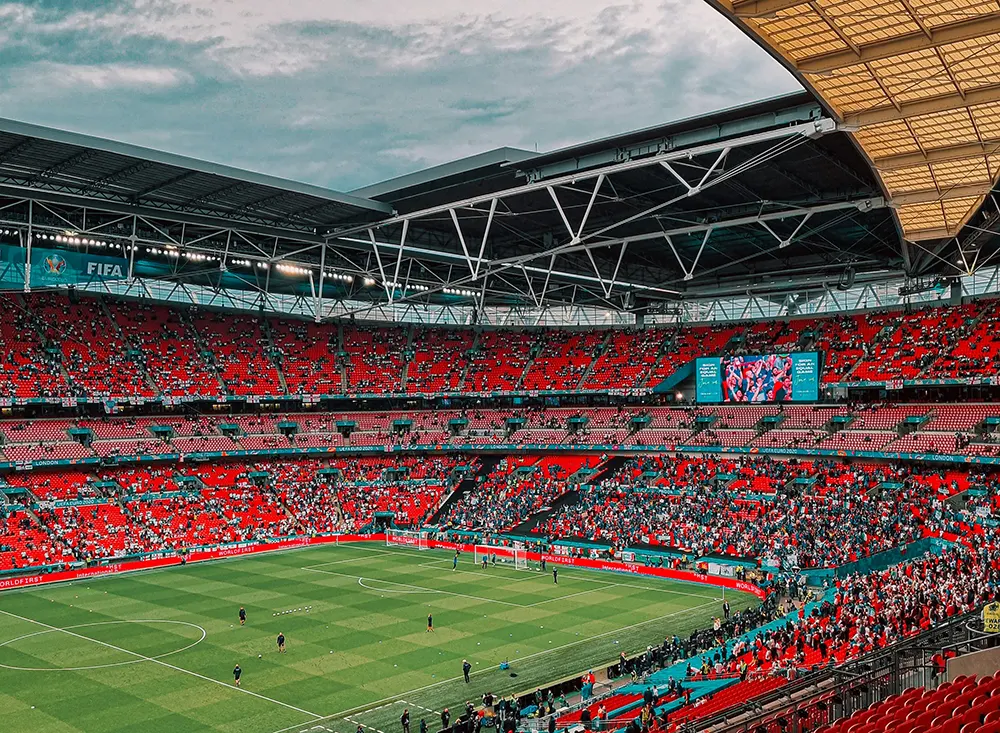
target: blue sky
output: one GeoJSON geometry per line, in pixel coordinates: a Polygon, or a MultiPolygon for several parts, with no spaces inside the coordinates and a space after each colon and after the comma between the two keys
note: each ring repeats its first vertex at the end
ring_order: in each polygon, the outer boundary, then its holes
{"type": "Polygon", "coordinates": [[[107,137],[345,190],[501,146],[545,150],[796,90],[797,83],[763,52],[700,0],[41,0],[0,2],[0,116],[107,137]]]}

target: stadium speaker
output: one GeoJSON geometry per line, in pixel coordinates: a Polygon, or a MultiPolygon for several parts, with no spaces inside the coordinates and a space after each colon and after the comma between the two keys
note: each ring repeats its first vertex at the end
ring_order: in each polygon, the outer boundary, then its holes
{"type": "Polygon", "coordinates": [[[841,291],[849,290],[853,287],[856,273],[853,267],[847,267],[842,273],[837,284],[837,289],[841,291]]]}

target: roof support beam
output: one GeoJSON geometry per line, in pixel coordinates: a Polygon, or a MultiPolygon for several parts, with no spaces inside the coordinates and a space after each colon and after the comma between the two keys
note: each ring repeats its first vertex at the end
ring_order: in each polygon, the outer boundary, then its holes
{"type": "Polygon", "coordinates": [[[748,18],[772,16],[780,11],[808,4],[809,0],[747,0],[743,2],[733,3],[725,2],[724,5],[728,5],[735,16],[742,18],[748,18]]]}
{"type": "Polygon", "coordinates": [[[98,151],[89,149],[85,149],[57,162],[51,166],[37,173],[29,178],[27,182],[29,184],[49,178],[57,175],[63,171],[85,162],[99,155],[98,151]]]}
{"type": "Polygon", "coordinates": [[[91,182],[91,186],[95,188],[102,188],[118,182],[123,181],[134,175],[152,167],[154,163],[147,161],[141,161],[117,170],[98,180],[91,182]]]}
{"type": "Polygon", "coordinates": [[[898,120],[903,120],[930,114],[985,104],[1000,102],[1000,84],[969,91],[964,96],[957,94],[942,95],[931,99],[910,103],[901,104],[899,108],[888,106],[845,115],[845,125],[852,127],[860,127],[898,120]]]}
{"type": "Polygon", "coordinates": [[[614,174],[640,169],[670,161],[689,160],[694,157],[718,153],[725,149],[735,149],[750,145],[799,137],[813,138],[837,131],[837,124],[831,118],[822,118],[809,122],[765,131],[694,147],[668,151],[638,159],[626,161],[539,182],[531,183],[488,194],[484,194],[386,219],[376,223],[347,228],[327,234],[328,238],[334,239],[365,231],[372,226],[382,227],[401,223],[406,219],[415,219],[448,214],[451,209],[470,209],[489,202],[494,198],[504,199],[550,188],[554,188],[596,178],[602,174],[606,177],[614,174]]]}
{"type": "MultiPolygon", "coordinates": [[[[991,34],[1000,33],[1000,11],[945,26],[935,30],[920,31],[887,40],[860,46],[857,52],[852,50],[821,55],[799,61],[796,65],[800,72],[808,74],[825,73],[842,68],[922,50],[939,48],[945,45],[956,43],[991,34]]],[[[738,9],[736,14],[743,14],[738,9]]]]}
{"type": "Polygon", "coordinates": [[[963,143],[932,149],[925,152],[897,154],[874,159],[873,163],[874,167],[880,170],[891,170],[916,166],[925,164],[945,162],[973,157],[996,155],[1000,150],[1000,139],[989,139],[982,142],[963,143]]]}
{"type": "Polygon", "coordinates": [[[902,192],[891,197],[891,203],[900,206],[915,204],[930,203],[948,200],[983,196],[992,189],[992,183],[978,183],[969,185],[957,186],[941,191],[934,189],[927,189],[902,192]]]}
{"type": "Polygon", "coordinates": [[[170,186],[194,176],[199,175],[197,171],[183,171],[181,173],[157,183],[149,185],[145,188],[131,194],[134,201],[139,201],[146,196],[156,191],[170,186]]]}

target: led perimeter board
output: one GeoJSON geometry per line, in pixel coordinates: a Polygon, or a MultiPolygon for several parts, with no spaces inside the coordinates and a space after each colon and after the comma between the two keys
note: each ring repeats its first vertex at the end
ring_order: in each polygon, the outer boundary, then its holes
{"type": "Polygon", "coordinates": [[[799,353],[702,358],[696,359],[696,400],[700,403],[762,403],[819,401],[819,352],[803,352],[799,353]]]}

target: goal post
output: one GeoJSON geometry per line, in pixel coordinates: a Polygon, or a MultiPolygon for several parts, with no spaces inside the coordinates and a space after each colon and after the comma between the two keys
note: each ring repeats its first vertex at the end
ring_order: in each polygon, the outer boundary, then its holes
{"type": "Polygon", "coordinates": [[[485,558],[488,564],[492,566],[495,556],[495,561],[498,566],[511,567],[518,570],[528,570],[529,568],[525,551],[519,548],[484,545],[474,545],[473,562],[480,566],[485,558]]]}
{"type": "Polygon", "coordinates": [[[424,532],[405,530],[388,529],[385,534],[387,547],[408,547],[420,550],[424,550],[428,549],[427,535],[424,532]]]}

